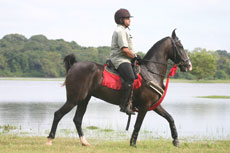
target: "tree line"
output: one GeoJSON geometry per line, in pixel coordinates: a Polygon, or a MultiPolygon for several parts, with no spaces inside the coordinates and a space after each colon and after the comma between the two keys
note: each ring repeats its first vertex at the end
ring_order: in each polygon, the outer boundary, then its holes
{"type": "MultiPolygon", "coordinates": [[[[81,46],[74,41],[68,42],[62,39],[51,40],[47,39],[44,35],[37,35],[33,36],[28,39],[24,36],[19,34],[10,34],[4,36],[0,41],[0,77],[61,77],[65,76],[64,64],[63,63],[63,58],[67,55],[72,53],[76,55],[78,61],[91,61],[99,63],[103,65],[110,54],[110,47],[106,46],[98,47],[87,47],[81,46]]],[[[201,79],[230,79],[230,53],[224,50],[210,51],[201,48],[197,48],[192,51],[188,51],[191,60],[193,65],[193,71],[188,73],[178,72],[175,77],[177,78],[192,79],[200,80],[201,79]]],[[[138,54],[143,57],[145,53],[139,52],[138,54]]]]}
{"type": "Polygon", "coordinates": [[[197,48],[192,51],[188,53],[191,61],[192,62],[193,70],[190,72],[186,73],[178,72],[175,76],[175,78],[182,78],[192,80],[208,79],[209,80],[226,80],[230,79],[230,53],[229,53],[225,50],[208,51],[205,49],[199,48],[197,48]]]}
{"type": "Polygon", "coordinates": [[[65,73],[63,62],[63,58],[67,55],[72,53],[76,55],[78,61],[93,61],[99,63],[104,63],[104,60],[109,56],[110,52],[109,47],[83,47],[79,45],[74,41],[70,42],[65,41],[62,39],[53,40],[49,40],[43,35],[35,35],[28,39],[25,36],[17,34],[10,34],[3,37],[0,41],[0,76],[3,77],[9,76],[10,77],[64,77],[65,73]]]}

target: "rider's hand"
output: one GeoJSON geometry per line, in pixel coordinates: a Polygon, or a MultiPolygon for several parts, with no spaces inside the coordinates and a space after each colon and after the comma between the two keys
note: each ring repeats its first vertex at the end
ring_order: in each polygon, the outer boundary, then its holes
{"type": "Polygon", "coordinates": [[[142,59],[140,55],[137,55],[137,60],[138,64],[142,65],[140,64],[142,64],[142,59]]]}
{"type": "Polygon", "coordinates": [[[139,62],[137,63],[141,65],[142,64],[142,60],[141,56],[137,55],[135,55],[135,56],[131,61],[133,64],[135,61],[139,62]]]}

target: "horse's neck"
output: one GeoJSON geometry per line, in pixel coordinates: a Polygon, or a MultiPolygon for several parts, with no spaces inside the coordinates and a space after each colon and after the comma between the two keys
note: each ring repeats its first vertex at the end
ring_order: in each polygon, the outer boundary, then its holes
{"type": "Polygon", "coordinates": [[[167,63],[167,57],[164,53],[163,49],[159,48],[160,49],[155,50],[152,55],[153,56],[149,57],[149,59],[148,60],[160,63],[167,63]]]}
{"type": "Polygon", "coordinates": [[[167,65],[166,65],[168,61],[168,43],[167,39],[159,45],[158,46],[154,46],[150,49],[150,53],[147,57],[143,58],[149,61],[153,61],[152,62],[148,62],[147,61],[146,66],[150,68],[150,66],[152,70],[157,71],[155,72],[159,74],[161,75],[156,75],[154,75],[154,77],[157,81],[159,83],[163,85],[163,82],[164,78],[165,77],[159,76],[162,75],[165,76],[167,71],[167,65]]]}
{"type": "Polygon", "coordinates": [[[158,42],[148,51],[147,56],[144,57],[144,59],[154,61],[156,62],[167,63],[168,59],[168,52],[170,45],[170,39],[171,38],[167,37],[163,39],[158,42]]]}

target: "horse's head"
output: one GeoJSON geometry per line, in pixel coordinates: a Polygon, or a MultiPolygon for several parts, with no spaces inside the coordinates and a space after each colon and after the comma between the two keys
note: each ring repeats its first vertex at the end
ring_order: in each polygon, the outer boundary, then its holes
{"type": "Polygon", "coordinates": [[[170,49],[172,52],[171,60],[177,65],[178,65],[181,71],[185,72],[189,70],[190,72],[192,69],[192,65],[187,53],[184,49],[183,46],[180,41],[176,35],[175,30],[177,29],[174,29],[172,33],[172,34],[171,38],[172,48],[170,49]]]}

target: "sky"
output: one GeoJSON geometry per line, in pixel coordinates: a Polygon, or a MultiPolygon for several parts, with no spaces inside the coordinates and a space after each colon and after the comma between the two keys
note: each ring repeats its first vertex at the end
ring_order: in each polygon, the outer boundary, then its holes
{"type": "Polygon", "coordinates": [[[43,34],[49,39],[63,39],[67,41],[76,41],[79,45],[89,47],[110,46],[113,31],[116,27],[114,20],[114,13],[121,8],[125,8],[129,10],[132,16],[130,28],[134,41],[135,52],[141,51],[145,53],[159,40],[167,36],[171,36],[173,29],[177,28],[176,32],[185,49],[191,51],[198,47],[210,50],[226,50],[230,52],[230,0],[0,0],[0,39],[9,34],[21,34],[28,38],[34,35],[43,34]]]}

